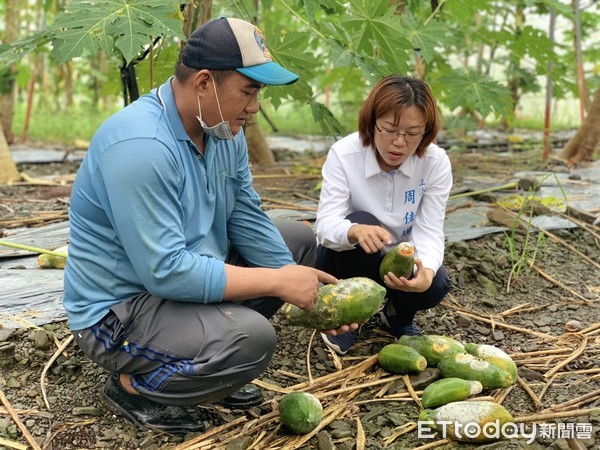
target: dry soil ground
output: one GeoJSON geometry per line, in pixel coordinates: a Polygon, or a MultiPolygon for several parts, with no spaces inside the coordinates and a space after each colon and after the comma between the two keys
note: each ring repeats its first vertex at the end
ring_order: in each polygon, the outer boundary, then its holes
{"type": "MultiPolygon", "coordinates": [[[[141,430],[106,411],[98,396],[108,373],[92,364],[72,343],[50,366],[45,379],[50,410],[45,406],[40,382],[43,369],[69,334],[65,322],[50,323],[39,328],[0,329],[0,388],[13,414],[0,406],[0,439],[28,444],[14,417],[42,448],[61,450],[106,448],[115,449],[281,449],[408,449],[426,445],[475,449],[471,444],[457,444],[430,437],[419,438],[416,426],[421,379],[411,378],[412,396],[401,377],[388,374],[379,369],[372,356],[392,339],[373,318],[362,330],[360,342],[344,359],[327,352],[319,339],[308,330],[287,326],[280,316],[273,320],[279,336],[278,349],[267,372],[256,382],[264,387],[267,402],[247,412],[207,405],[191,410],[207,427],[206,435],[178,437],[141,430]],[[288,387],[317,393],[325,407],[327,424],[315,435],[293,437],[279,427],[276,413],[277,401],[288,387]]],[[[538,242],[536,233],[494,234],[448,245],[445,262],[455,288],[440,307],[417,316],[417,321],[427,333],[450,336],[462,341],[494,344],[511,354],[519,367],[520,381],[510,388],[481,394],[500,402],[531,431],[536,416],[539,420],[536,438],[519,438],[478,446],[482,448],[582,449],[599,447],[600,368],[598,364],[600,348],[600,231],[597,226],[587,225],[575,229],[554,231],[538,242]],[[517,256],[526,253],[531,262],[516,273],[513,269],[517,256]]],[[[0,231],[7,238],[20,219],[41,218],[37,225],[48,222],[47,217],[66,212],[71,182],[78,164],[44,164],[19,167],[32,176],[50,176],[53,181],[67,181],[65,186],[42,186],[38,185],[0,186],[0,231]]],[[[257,190],[266,199],[265,207],[296,205],[316,195],[319,161],[294,157],[273,168],[255,168],[257,190]]],[[[459,190],[466,173],[504,182],[515,171],[536,166],[536,157],[524,154],[509,158],[473,153],[451,155],[455,169],[455,188],[459,190]]],[[[2,269],[11,268],[11,260],[0,260],[2,269]]],[[[563,171],[567,168],[559,164],[552,170],[563,171]]],[[[0,449],[12,448],[0,440],[0,449]]]]}

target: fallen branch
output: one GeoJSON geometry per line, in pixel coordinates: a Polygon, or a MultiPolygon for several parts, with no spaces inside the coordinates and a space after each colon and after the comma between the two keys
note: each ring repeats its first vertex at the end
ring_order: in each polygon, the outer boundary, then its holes
{"type": "Polygon", "coordinates": [[[408,375],[402,375],[402,379],[411,397],[417,405],[420,411],[424,410],[423,409],[423,405],[420,398],[419,397],[415,392],[413,388],[408,375]]]}
{"type": "Polygon", "coordinates": [[[437,441],[417,447],[416,447],[412,450],[426,450],[439,447],[444,445],[455,446],[456,444],[455,442],[449,439],[442,439],[437,441]]]}
{"type": "Polygon", "coordinates": [[[318,397],[323,398],[335,395],[342,393],[358,390],[365,388],[387,383],[404,377],[400,375],[396,375],[389,378],[377,380],[365,383],[344,387],[334,390],[329,390],[323,393],[319,393],[318,397]]]}
{"type": "Polygon", "coordinates": [[[41,448],[29,432],[25,425],[22,422],[2,390],[0,390],[0,400],[19,429],[31,447],[35,450],[42,450],[41,448]]]}
{"type": "Polygon", "coordinates": [[[524,308],[530,304],[531,303],[524,303],[508,309],[498,314],[499,316],[504,317],[512,314],[516,312],[519,312],[524,308]]]}
{"type": "Polygon", "coordinates": [[[27,450],[27,445],[0,437],[0,446],[4,446],[12,448],[19,450],[27,450]]]}
{"type": "Polygon", "coordinates": [[[528,357],[540,355],[558,354],[563,353],[570,353],[573,349],[569,347],[561,347],[556,349],[548,349],[529,352],[517,353],[512,353],[508,355],[513,359],[516,359],[524,357],[528,357]]]}
{"type": "Polygon", "coordinates": [[[365,449],[366,439],[365,433],[359,416],[355,417],[357,431],[356,432],[356,450],[363,450],[365,449]]]}
{"type": "Polygon", "coordinates": [[[590,401],[594,401],[600,398],[600,389],[593,391],[583,395],[557,405],[553,405],[546,409],[549,411],[555,411],[563,409],[572,406],[577,406],[585,403],[589,403],[590,401]]]}
{"type": "MultiPolygon", "coordinates": [[[[224,431],[228,429],[233,428],[242,423],[247,422],[247,417],[243,416],[236,419],[221,426],[213,428],[199,436],[198,436],[175,447],[171,450],[192,450],[202,448],[202,444],[204,442],[211,437],[220,434],[224,431]],[[200,447],[196,444],[201,444],[200,447]]],[[[275,412],[270,414],[274,416],[275,412]]]]}
{"type": "Polygon", "coordinates": [[[598,322],[580,331],[581,334],[586,335],[590,334],[595,331],[598,330],[600,330],[600,322],[598,322]]]}
{"type": "Polygon", "coordinates": [[[542,404],[539,398],[538,397],[528,384],[519,376],[518,375],[517,380],[519,384],[526,392],[529,395],[533,402],[535,407],[538,411],[542,409],[542,404]]]}
{"type": "Polygon", "coordinates": [[[581,344],[577,350],[571,355],[543,375],[546,379],[551,377],[562,368],[581,355],[584,351],[587,345],[588,341],[586,337],[582,336],[582,340],[581,344]]]}
{"type": "Polygon", "coordinates": [[[39,186],[37,185],[46,186],[65,186],[65,184],[43,179],[35,178],[31,177],[31,176],[24,172],[19,172],[24,182],[12,183],[15,185],[30,185],[39,186]]]}
{"type": "Polygon", "coordinates": [[[393,443],[397,438],[417,428],[417,422],[407,422],[399,427],[394,433],[387,437],[383,439],[384,446],[386,447],[393,443]]]}
{"type": "Polygon", "coordinates": [[[586,305],[592,305],[592,303],[580,294],[565,285],[552,277],[541,269],[535,265],[533,260],[529,259],[528,261],[529,267],[533,269],[540,275],[545,279],[549,281],[556,286],[570,293],[576,297],[582,300],[586,305]]]}
{"type": "Polygon", "coordinates": [[[309,384],[312,384],[313,379],[311,371],[311,366],[310,357],[311,353],[312,343],[316,334],[317,330],[315,329],[311,335],[306,353],[306,362],[307,372],[309,380],[309,384]]]}
{"type": "Polygon", "coordinates": [[[553,412],[548,412],[542,411],[537,413],[533,415],[522,416],[514,418],[516,423],[531,422],[535,422],[558,419],[579,417],[598,412],[600,410],[597,408],[592,408],[588,409],[584,409],[571,411],[553,412]]]}
{"type": "Polygon", "coordinates": [[[518,182],[511,182],[504,185],[487,188],[475,191],[470,191],[462,193],[449,196],[449,199],[453,199],[465,197],[474,196],[485,193],[512,189],[516,189],[518,186],[518,182]]]}
{"type": "Polygon", "coordinates": [[[75,335],[71,334],[60,346],[52,356],[48,362],[43,369],[41,375],[41,379],[40,381],[42,394],[44,402],[48,410],[51,410],[47,397],[45,382],[47,372],[53,363],[73,340],[75,335]]]}
{"type": "Polygon", "coordinates": [[[338,380],[344,378],[349,374],[353,376],[357,373],[361,373],[369,369],[377,363],[377,355],[373,355],[360,363],[346,368],[342,370],[328,374],[313,380],[313,383],[307,382],[303,382],[290,387],[291,390],[303,390],[310,387],[314,389],[317,387],[321,387],[338,380]]]}
{"type": "Polygon", "coordinates": [[[510,387],[500,390],[497,395],[494,396],[495,400],[496,403],[501,404],[502,404],[510,392],[514,389],[515,385],[511,385],[510,387]]]}
{"type": "Polygon", "coordinates": [[[448,306],[454,309],[460,310],[460,313],[474,319],[496,326],[501,327],[526,334],[531,334],[536,336],[548,340],[556,340],[557,337],[543,333],[512,325],[501,322],[494,321],[472,313],[467,312],[450,304],[448,306]]]}
{"type": "Polygon", "coordinates": [[[545,394],[550,386],[555,380],[558,376],[558,374],[555,374],[550,377],[550,378],[544,385],[541,391],[540,392],[539,397],[538,397],[540,401],[541,402],[545,394]]]}

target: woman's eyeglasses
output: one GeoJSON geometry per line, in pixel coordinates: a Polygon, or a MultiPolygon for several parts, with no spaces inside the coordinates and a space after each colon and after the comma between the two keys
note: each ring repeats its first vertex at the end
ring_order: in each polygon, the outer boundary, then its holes
{"type": "Polygon", "coordinates": [[[381,133],[381,138],[392,141],[396,139],[399,135],[403,137],[407,143],[416,143],[421,141],[425,133],[417,132],[408,132],[402,133],[394,129],[380,128],[376,123],[375,125],[376,129],[381,133]]]}

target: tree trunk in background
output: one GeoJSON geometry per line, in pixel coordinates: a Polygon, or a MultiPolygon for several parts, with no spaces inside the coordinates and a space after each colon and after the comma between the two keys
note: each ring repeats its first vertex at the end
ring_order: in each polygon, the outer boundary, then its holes
{"type": "Polygon", "coordinates": [[[0,185],[20,181],[21,177],[19,172],[13,159],[9,149],[8,145],[1,127],[0,129],[0,185]]]}
{"type": "MultiPolygon", "coordinates": [[[[512,109],[516,116],[517,112],[516,110],[519,104],[521,96],[521,90],[522,76],[520,72],[520,64],[521,60],[511,57],[507,73],[511,77],[508,81],[508,87],[510,91],[512,100],[512,109]]],[[[515,7],[515,17],[514,34],[518,36],[522,35],[526,20],[525,17],[525,3],[522,1],[517,1],[515,7]]],[[[502,129],[507,129],[511,128],[507,117],[505,115],[501,121],[501,125],[502,129]]]]}
{"type": "Polygon", "coordinates": [[[67,108],[72,106],[74,102],[73,85],[73,72],[74,66],[72,60],[64,64],[65,68],[64,74],[65,78],[65,98],[66,96],[65,102],[67,108]]]}
{"type": "MultiPolygon", "coordinates": [[[[15,91],[16,64],[7,68],[6,79],[7,82],[0,93],[0,126],[4,132],[2,140],[11,145],[14,141],[14,136],[12,132],[12,127],[14,111],[15,91]]],[[[19,11],[21,7],[17,4],[17,0],[5,0],[5,18],[6,22],[3,43],[8,44],[18,39],[19,21],[19,11]]]]}
{"type": "Polygon", "coordinates": [[[255,114],[251,114],[248,118],[245,130],[245,134],[248,145],[250,162],[260,165],[264,165],[275,164],[275,159],[263,133],[259,126],[257,118],[255,114]]]}
{"type": "MultiPolygon", "coordinates": [[[[247,120],[246,128],[244,130],[248,147],[249,156],[250,162],[259,165],[272,165],[276,162],[273,154],[267,142],[257,117],[255,114],[250,114],[247,120]]],[[[256,26],[260,27],[257,17],[253,17],[252,21],[256,26]]],[[[258,0],[254,0],[254,8],[258,11],[259,4],[258,0]]]]}
{"type": "Polygon", "coordinates": [[[584,122],[570,141],[566,145],[561,152],[560,157],[566,159],[569,165],[574,165],[584,161],[592,161],[594,152],[600,141],[600,88],[596,91],[587,116],[584,122]]]}

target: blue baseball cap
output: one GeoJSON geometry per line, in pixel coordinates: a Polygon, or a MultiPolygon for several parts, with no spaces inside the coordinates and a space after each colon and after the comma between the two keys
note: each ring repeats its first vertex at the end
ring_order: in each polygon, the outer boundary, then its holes
{"type": "Polygon", "coordinates": [[[190,35],[182,53],[182,63],[193,68],[202,69],[226,70],[233,69],[252,79],[267,85],[284,85],[291,84],[297,81],[299,77],[295,74],[274,62],[266,45],[265,38],[261,30],[251,23],[239,19],[222,17],[205,23],[199,27],[190,35]]]}

